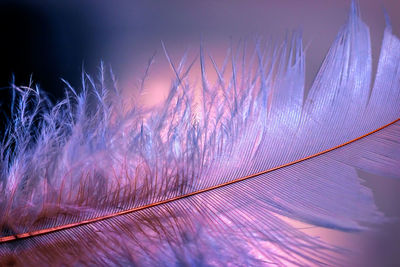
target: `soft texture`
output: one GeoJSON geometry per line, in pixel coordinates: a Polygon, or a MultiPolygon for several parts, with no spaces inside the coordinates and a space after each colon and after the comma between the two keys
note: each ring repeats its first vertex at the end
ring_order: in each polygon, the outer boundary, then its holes
{"type": "Polygon", "coordinates": [[[101,66],[99,78],[95,79],[84,73],[82,79],[82,89],[79,94],[67,83],[66,99],[53,106],[39,88],[13,87],[16,101],[12,108],[12,117],[0,148],[0,264],[32,265],[173,266],[189,265],[202,266],[234,266],[339,264],[341,249],[330,245],[295,228],[285,217],[314,225],[346,231],[366,230],[368,224],[381,222],[385,217],[377,210],[370,190],[362,185],[356,169],[399,178],[400,152],[400,112],[400,40],[393,35],[389,23],[385,31],[375,82],[371,85],[372,69],[369,30],[359,16],[358,6],[353,3],[347,24],[342,28],[327,55],[308,95],[304,100],[305,58],[300,33],[278,46],[258,41],[250,54],[243,48],[233,49],[221,68],[209,57],[218,78],[213,86],[207,79],[204,48],[200,48],[201,91],[196,91],[187,74],[195,62],[186,63],[186,57],[176,66],[168,57],[175,77],[165,103],[149,109],[126,100],[118,87],[113,74],[101,66]],[[134,210],[120,215],[40,235],[7,241],[6,237],[88,220],[130,209],[134,210]],[[322,154],[315,155],[367,134],[392,122],[392,124],[358,140],[322,154]]]}

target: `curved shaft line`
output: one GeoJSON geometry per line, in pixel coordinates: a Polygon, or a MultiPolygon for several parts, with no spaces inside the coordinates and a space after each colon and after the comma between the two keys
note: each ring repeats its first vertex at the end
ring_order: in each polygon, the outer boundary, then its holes
{"type": "Polygon", "coordinates": [[[399,121],[400,121],[400,118],[399,118],[375,130],[356,138],[342,144],[334,147],[288,163],[269,169],[256,173],[227,182],[218,185],[203,189],[183,195],[150,204],[118,212],[111,214],[90,219],[78,222],[44,229],[30,232],[13,235],[2,237],[0,237],[0,243],[3,243],[26,238],[42,235],[75,227],[97,222],[131,213],[137,211],[161,205],[202,193],[246,180],[261,175],[286,167],[296,164],[301,162],[321,155],[345,146],[358,140],[362,139],[379,131],[399,121]]]}

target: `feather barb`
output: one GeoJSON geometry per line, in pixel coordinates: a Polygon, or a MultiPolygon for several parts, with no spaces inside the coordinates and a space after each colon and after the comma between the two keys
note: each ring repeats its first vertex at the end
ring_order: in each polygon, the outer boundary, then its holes
{"type": "Polygon", "coordinates": [[[199,190],[179,196],[138,207],[118,212],[111,214],[90,219],[74,223],[62,225],[45,229],[2,237],[0,237],[0,243],[4,243],[9,242],[16,240],[47,234],[72,228],[109,219],[153,207],[161,205],[192,196],[196,195],[219,188],[243,181],[249,179],[280,169],[299,163],[304,161],[327,153],[355,142],[366,137],[371,135],[388,127],[400,121],[400,118],[399,118],[381,127],[356,138],[331,148],[308,156],[288,163],[253,174],[235,179],[224,183],[199,190]]]}

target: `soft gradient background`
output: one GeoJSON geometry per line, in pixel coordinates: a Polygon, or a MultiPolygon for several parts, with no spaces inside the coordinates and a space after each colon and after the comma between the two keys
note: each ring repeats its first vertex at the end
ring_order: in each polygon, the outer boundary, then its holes
{"type": "MultiPolygon", "coordinates": [[[[229,39],[247,38],[251,40],[256,34],[280,41],[288,31],[302,30],[304,35],[304,43],[307,48],[306,75],[306,86],[309,88],[326,52],[341,26],[345,23],[350,4],[349,0],[202,0],[195,1],[183,0],[123,0],[119,1],[101,0],[67,0],[63,1],[41,0],[0,0],[0,87],[7,87],[15,74],[17,84],[27,84],[31,74],[36,82],[56,100],[63,96],[63,85],[60,80],[61,76],[79,89],[82,66],[90,73],[95,73],[101,59],[112,66],[122,87],[135,93],[137,80],[143,73],[149,57],[157,50],[156,61],[146,89],[150,99],[162,99],[169,84],[168,77],[172,74],[163,55],[160,40],[164,41],[174,59],[178,60],[187,48],[194,54],[198,51],[200,39],[202,35],[207,48],[217,59],[222,56],[229,44],[229,39]]],[[[340,233],[313,228],[308,230],[311,234],[320,235],[329,240],[359,251],[353,260],[353,266],[400,266],[400,221],[392,221],[378,227],[374,231],[366,233],[340,233]]],[[[383,6],[387,9],[391,19],[395,33],[400,36],[400,0],[360,0],[362,18],[370,26],[374,66],[376,67],[384,27],[383,6]]],[[[382,177],[371,176],[365,173],[360,173],[374,193],[377,204],[389,217],[400,218],[400,182],[382,177]]],[[[0,102],[3,114],[0,120],[0,129],[4,130],[4,119],[10,98],[7,90],[0,90],[0,102]]]]}

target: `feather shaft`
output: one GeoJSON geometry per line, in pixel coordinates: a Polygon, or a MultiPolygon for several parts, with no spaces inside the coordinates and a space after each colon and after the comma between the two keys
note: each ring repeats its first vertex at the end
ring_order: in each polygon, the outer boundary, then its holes
{"type": "Polygon", "coordinates": [[[400,118],[379,128],[354,139],[334,147],[309,156],[272,168],[267,170],[243,177],[236,179],[214,186],[189,193],[172,198],[135,208],[126,210],[111,214],[74,223],[36,231],[26,233],[18,234],[10,236],[0,237],[0,243],[10,242],[18,239],[22,239],[36,236],[46,234],[71,228],[104,220],[138,211],[157,206],[199,194],[246,180],[264,174],[293,165],[306,160],[322,155],[357,141],[362,139],[384,129],[389,126],[394,124],[400,121],[400,118]]]}

